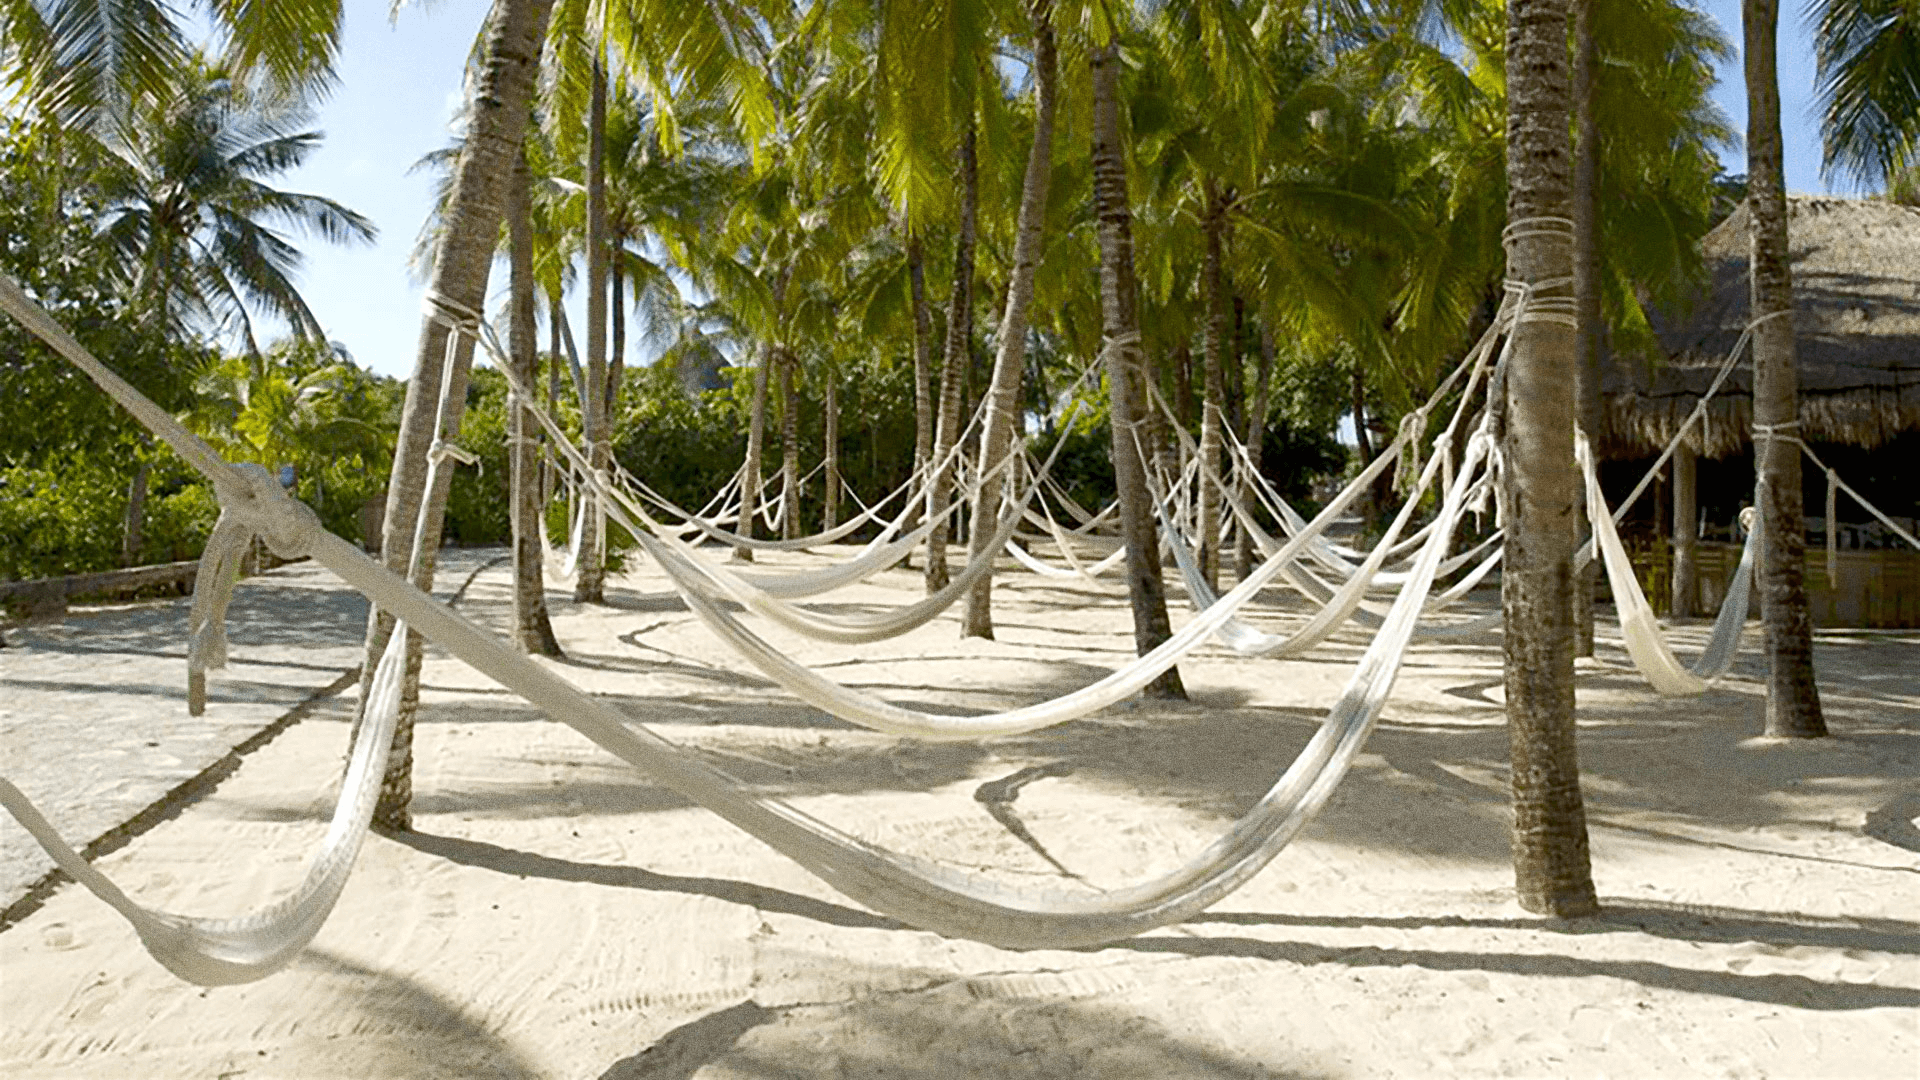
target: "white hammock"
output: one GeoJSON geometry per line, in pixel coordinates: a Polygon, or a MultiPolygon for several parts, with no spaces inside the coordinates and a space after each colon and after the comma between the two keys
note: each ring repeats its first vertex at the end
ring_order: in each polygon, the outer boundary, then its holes
{"type": "Polygon", "coordinates": [[[1589,443],[1583,433],[1576,439],[1576,456],[1585,480],[1587,508],[1618,612],[1624,643],[1632,662],[1655,691],[1665,695],[1692,695],[1704,692],[1731,667],[1750,604],[1752,573],[1764,530],[1756,514],[1707,646],[1700,657],[1690,668],[1682,665],[1666,642],[1622,544],[1602,492],[1589,443]]]}
{"type": "MultiPolygon", "coordinates": [[[[1319,732],[1264,797],[1204,852],[1169,874],[1126,888],[1090,896],[986,884],[970,874],[869,845],[778,801],[753,797],[712,767],[574,687],[380,566],[353,545],[326,532],[312,512],[270,483],[251,483],[165,413],[95,360],[7,278],[0,276],[0,306],[68,358],[212,481],[223,503],[286,557],[307,554],[422,634],[664,784],[707,807],[781,851],[853,899],[935,932],[1011,947],[1068,947],[1103,943],[1188,918],[1228,894],[1270,862],[1330,797],[1385,703],[1417,615],[1461,506],[1464,480],[1457,480],[1440,504],[1445,528],[1436,528],[1409,581],[1319,732]]],[[[300,926],[270,928],[243,942],[221,940],[210,922],[190,933],[172,921],[144,921],[121,891],[67,848],[11,784],[0,787],[0,800],[86,885],[143,929],[143,942],[184,979],[224,983],[260,977],[289,960],[332,904],[302,904],[300,926]],[[224,956],[230,948],[243,954],[238,963],[224,956]]],[[[441,317],[500,353],[478,317],[434,296],[441,317]]],[[[351,805],[358,811],[380,775],[375,750],[350,778],[351,805]]],[[[367,823],[337,819],[321,856],[358,843],[367,823]]],[[[1469,460],[1485,453],[1484,439],[1469,443],[1469,460]]]]}

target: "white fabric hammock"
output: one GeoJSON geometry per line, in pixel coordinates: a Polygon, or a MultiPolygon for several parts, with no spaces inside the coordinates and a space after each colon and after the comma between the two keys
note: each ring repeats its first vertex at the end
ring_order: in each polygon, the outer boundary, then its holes
{"type": "MultiPolygon", "coordinates": [[[[1436,528],[1409,581],[1319,732],[1258,804],[1204,851],[1174,871],[1134,886],[1094,895],[1002,887],[954,869],[864,843],[779,801],[753,797],[717,770],[571,685],[377,564],[355,546],[324,531],[313,512],[270,483],[253,483],[91,356],[10,280],[0,275],[0,309],[6,310],[69,359],[212,481],[224,505],[284,556],[309,555],[408,625],[662,783],[709,808],[792,858],[853,899],[935,932],[1010,947],[1068,947],[1103,943],[1188,918],[1228,894],[1264,867],[1297,834],[1332,794],[1385,703],[1423,600],[1463,501],[1464,480],[1456,480],[1441,503],[1442,528],[1436,528]]],[[[238,940],[220,937],[229,924],[148,916],[65,845],[18,790],[5,783],[0,799],[76,877],[141,929],[143,942],[173,971],[194,982],[233,982],[260,977],[286,962],[319,925],[333,901],[321,891],[296,893],[297,924],[232,930],[238,940]]],[[[366,819],[344,821],[338,814],[317,866],[335,896],[345,875],[338,855],[365,835],[366,819]]],[[[387,739],[371,737],[369,723],[362,732],[376,749],[356,755],[342,807],[368,808],[379,777],[378,756],[387,739]]],[[[479,317],[435,298],[449,322],[499,353],[479,317]]],[[[1468,445],[1469,460],[1487,452],[1483,438],[1468,445]]]]}
{"type": "Polygon", "coordinates": [[[1657,693],[1676,696],[1701,694],[1730,669],[1750,605],[1752,573],[1762,542],[1763,528],[1756,514],[1705,650],[1691,667],[1683,666],[1666,642],[1621,541],[1602,492],[1589,443],[1583,433],[1576,439],[1576,456],[1586,482],[1587,508],[1618,612],[1624,644],[1634,665],[1657,693]]]}

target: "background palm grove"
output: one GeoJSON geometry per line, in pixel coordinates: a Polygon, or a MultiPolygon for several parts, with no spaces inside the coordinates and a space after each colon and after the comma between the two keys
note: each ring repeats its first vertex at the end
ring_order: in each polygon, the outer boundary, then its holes
{"type": "MultiPolygon", "coordinates": [[[[742,0],[703,6],[657,0],[501,0],[482,34],[535,40],[518,167],[493,161],[494,207],[527,190],[538,330],[537,376],[568,425],[675,501],[697,506],[732,474],[751,445],[796,486],[795,533],[845,515],[942,452],[1001,371],[1041,452],[1066,439],[1057,473],[1085,505],[1114,494],[1107,382],[1074,383],[1112,335],[1099,278],[1115,221],[1125,226],[1135,287],[1128,301],[1149,380],[1205,446],[1233,431],[1291,497],[1363,464],[1484,327],[1500,294],[1506,198],[1505,8],[1492,3],[1007,0],[742,0]],[[585,293],[588,325],[568,325],[568,298],[585,293]],[[1070,397],[1089,407],[1062,427],[1070,397]],[[1107,109],[1118,141],[1099,137],[1107,109]]],[[[340,33],[338,0],[204,6],[214,38],[196,45],[168,4],[4,0],[4,71],[17,94],[0,125],[0,262],[90,347],[232,458],[293,469],[296,491],[339,534],[360,537],[363,506],[385,494],[405,391],[325,341],[296,284],[302,245],[359,243],[372,227],[349,207],[275,185],[320,143],[307,109],[327,91],[340,33]]],[[[1745,195],[1744,177],[1720,175],[1715,153],[1739,142],[1708,100],[1713,62],[1729,53],[1728,37],[1696,8],[1667,0],[1585,0],[1574,16],[1593,52],[1590,104],[1598,146],[1591,181],[1605,350],[1623,357],[1651,355],[1648,308],[1681,303],[1700,277],[1695,241],[1745,195]]],[[[0,325],[0,580],[195,557],[218,509],[202,483],[15,324],[0,325]]],[[[1829,169],[1899,200],[1915,200],[1920,15],[1890,0],[1826,0],[1817,10],[1829,169]]],[[[508,537],[505,381],[483,366],[467,381],[460,441],[482,459],[452,480],[446,537],[474,544],[508,537]]],[[[429,277],[442,232],[464,221],[458,146],[422,149],[422,166],[445,176],[442,211],[422,226],[420,272],[429,277]]],[[[498,138],[496,119],[473,115],[466,138],[498,138]]]]}

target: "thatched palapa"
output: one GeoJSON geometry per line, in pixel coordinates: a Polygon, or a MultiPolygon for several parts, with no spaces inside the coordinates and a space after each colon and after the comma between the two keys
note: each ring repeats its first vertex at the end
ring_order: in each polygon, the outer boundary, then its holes
{"type": "MultiPolygon", "coordinates": [[[[1920,430],[1920,209],[1873,200],[1796,196],[1788,200],[1802,435],[1810,440],[1874,447],[1907,430],[1920,430]]],[[[1664,358],[1615,357],[1605,380],[1604,453],[1617,459],[1648,456],[1661,451],[1693,410],[1750,317],[1748,270],[1749,217],[1744,204],[1703,238],[1702,249],[1711,282],[1681,318],[1650,313],[1664,358]]],[[[1703,427],[1688,440],[1696,451],[1713,458],[1737,453],[1749,445],[1752,416],[1752,369],[1750,355],[1742,360],[1710,405],[1703,427]]]]}

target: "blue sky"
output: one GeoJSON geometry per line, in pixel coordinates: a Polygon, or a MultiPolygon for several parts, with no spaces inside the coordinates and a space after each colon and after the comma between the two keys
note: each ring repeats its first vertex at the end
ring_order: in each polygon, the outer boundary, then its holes
{"type": "MultiPolygon", "coordinates": [[[[381,230],[377,244],[342,249],[306,241],[307,263],[299,284],[329,336],[345,345],[358,362],[386,375],[409,375],[420,323],[421,287],[412,280],[406,261],[430,203],[430,178],[407,174],[415,160],[449,139],[448,121],[460,100],[465,59],[489,5],[481,0],[454,0],[410,7],[390,22],[387,0],[348,0],[340,84],[318,111],[317,124],[327,135],[325,143],[301,169],[282,178],[279,186],[330,196],[371,218],[381,230]]],[[[1787,181],[1792,192],[1828,191],[1820,176],[1817,117],[1813,106],[1814,64],[1808,24],[1798,3],[1788,0],[1781,15],[1779,58],[1787,181]]],[[[1737,57],[1725,67],[1714,97],[1740,132],[1745,124],[1744,91],[1737,57]]],[[[1739,0],[1709,0],[1705,7],[1739,48],[1739,0]]],[[[1735,150],[1728,162],[1729,171],[1744,172],[1744,151],[1735,150]]]]}

